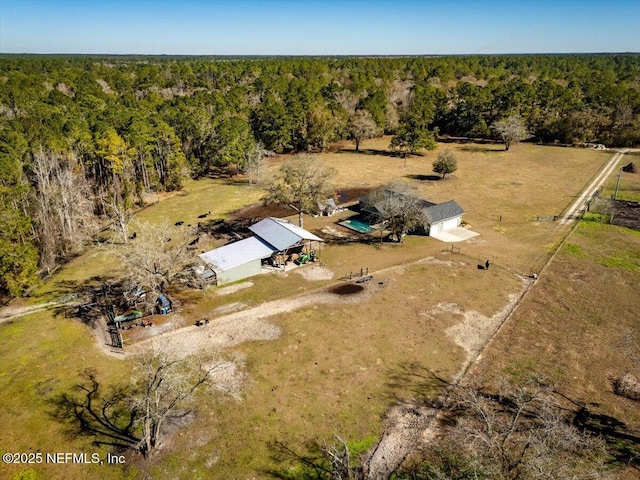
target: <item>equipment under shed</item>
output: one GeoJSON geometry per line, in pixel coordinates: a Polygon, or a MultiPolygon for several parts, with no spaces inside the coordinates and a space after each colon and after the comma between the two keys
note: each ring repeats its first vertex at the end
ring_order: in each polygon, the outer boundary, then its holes
{"type": "Polygon", "coordinates": [[[267,263],[273,266],[283,266],[304,254],[308,259],[313,251],[312,242],[323,242],[320,238],[286,220],[269,217],[249,227],[254,236],[223,246],[200,255],[200,257],[216,275],[216,284],[221,285],[229,283],[262,273],[262,265],[267,263]]]}

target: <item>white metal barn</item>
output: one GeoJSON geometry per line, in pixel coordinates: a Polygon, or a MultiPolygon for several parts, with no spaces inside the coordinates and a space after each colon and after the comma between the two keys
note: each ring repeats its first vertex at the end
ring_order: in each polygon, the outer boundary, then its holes
{"type": "Polygon", "coordinates": [[[261,264],[263,259],[268,258],[274,253],[275,249],[256,237],[250,237],[245,239],[223,246],[200,255],[200,258],[208,265],[209,265],[216,275],[216,284],[221,285],[262,273],[261,272],[261,264]]]}
{"type": "Polygon", "coordinates": [[[249,227],[254,236],[220,247],[200,255],[201,259],[212,269],[216,276],[216,284],[220,285],[229,283],[260,274],[262,270],[263,262],[267,260],[273,264],[275,259],[283,259],[288,258],[290,254],[311,249],[312,242],[323,242],[320,238],[286,220],[268,217],[249,227]]]}

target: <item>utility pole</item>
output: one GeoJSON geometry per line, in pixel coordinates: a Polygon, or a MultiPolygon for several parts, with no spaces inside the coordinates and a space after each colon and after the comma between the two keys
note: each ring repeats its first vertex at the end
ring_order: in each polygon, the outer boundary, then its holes
{"type": "Polygon", "coordinates": [[[618,172],[617,175],[617,181],[615,190],[613,198],[614,201],[616,201],[620,183],[622,167],[621,167],[618,172]]]}

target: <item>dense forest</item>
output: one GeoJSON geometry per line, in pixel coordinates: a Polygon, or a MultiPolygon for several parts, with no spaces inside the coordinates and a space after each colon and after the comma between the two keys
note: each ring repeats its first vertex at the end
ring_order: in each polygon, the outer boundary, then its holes
{"type": "Polygon", "coordinates": [[[68,56],[0,55],[0,299],[23,294],[40,273],[81,252],[86,243],[104,223],[124,226],[132,209],[143,203],[150,193],[180,189],[186,178],[204,176],[221,167],[235,172],[249,163],[257,150],[279,152],[321,150],[338,139],[353,139],[357,149],[362,139],[384,134],[394,135],[391,147],[410,153],[431,144],[440,137],[495,138],[494,123],[511,116],[521,119],[534,142],[567,144],[593,142],[614,146],[640,145],[640,54],[606,55],[553,55],[362,58],[247,58],[68,56]]]}

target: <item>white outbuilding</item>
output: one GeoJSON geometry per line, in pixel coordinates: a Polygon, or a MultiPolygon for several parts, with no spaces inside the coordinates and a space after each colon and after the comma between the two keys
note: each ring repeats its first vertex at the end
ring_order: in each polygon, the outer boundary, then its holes
{"type": "Polygon", "coordinates": [[[292,256],[300,257],[302,253],[308,255],[324,240],[292,223],[283,219],[268,217],[249,227],[254,236],[225,245],[200,255],[200,257],[215,274],[217,286],[229,283],[262,273],[263,265],[267,264],[279,266],[291,260],[292,256]]]}

